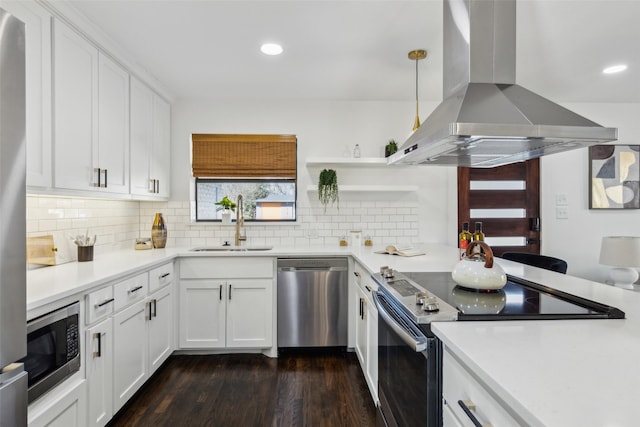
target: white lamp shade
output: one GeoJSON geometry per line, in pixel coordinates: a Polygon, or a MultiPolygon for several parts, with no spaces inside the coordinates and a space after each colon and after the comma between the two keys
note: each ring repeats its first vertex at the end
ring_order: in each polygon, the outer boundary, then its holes
{"type": "Polygon", "coordinates": [[[599,260],[600,264],[618,267],[640,267],[640,237],[620,236],[607,236],[602,238],[601,250],[599,260]]]}

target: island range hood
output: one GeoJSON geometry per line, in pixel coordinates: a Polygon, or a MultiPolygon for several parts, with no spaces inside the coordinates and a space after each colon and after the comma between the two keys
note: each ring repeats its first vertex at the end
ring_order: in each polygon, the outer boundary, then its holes
{"type": "Polygon", "coordinates": [[[603,127],[549,100],[515,84],[516,52],[516,0],[444,0],[444,74],[443,101],[388,161],[389,164],[425,164],[473,167],[492,167],[617,140],[617,129],[603,127]]]}

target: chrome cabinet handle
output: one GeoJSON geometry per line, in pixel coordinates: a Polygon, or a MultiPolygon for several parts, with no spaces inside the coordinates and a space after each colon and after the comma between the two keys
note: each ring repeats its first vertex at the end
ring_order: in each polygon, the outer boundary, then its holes
{"type": "Polygon", "coordinates": [[[472,411],[475,411],[476,407],[474,403],[470,400],[458,400],[458,403],[474,425],[476,427],[492,427],[492,424],[488,423],[484,423],[480,422],[476,416],[474,415],[472,411]]]}
{"type": "Polygon", "coordinates": [[[127,291],[129,294],[134,293],[143,288],[143,286],[141,285],[139,286],[138,286],[134,288],[127,291]]]}
{"type": "Polygon", "coordinates": [[[116,298],[111,298],[99,303],[95,304],[94,308],[99,308],[104,306],[114,301],[115,299],[116,298]]]}
{"type": "Polygon", "coordinates": [[[359,298],[359,316],[362,320],[363,318],[363,298],[359,298]]]}
{"type": "Polygon", "coordinates": [[[104,177],[105,179],[104,188],[107,188],[108,186],[108,170],[106,169],[104,169],[104,177]]]}
{"type": "Polygon", "coordinates": [[[231,292],[232,286],[230,283],[228,286],[229,300],[231,300],[231,292]]]}
{"type": "Polygon", "coordinates": [[[157,299],[153,299],[152,301],[153,305],[153,317],[157,317],[157,299]]]}
{"type": "Polygon", "coordinates": [[[222,284],[220,284],[219,291],[219,298],[221,302],[222,300],[222,284]]]}
{"type": "Polygon", "coordinates": [[[94,351],[93,353],[93,357],[96,358],[101,357],[101,333],[99,332],[95,333],[94,332],[93,336],[96,340],[97,338],[97,347],[98,345],[97,351],[94,351]]]}

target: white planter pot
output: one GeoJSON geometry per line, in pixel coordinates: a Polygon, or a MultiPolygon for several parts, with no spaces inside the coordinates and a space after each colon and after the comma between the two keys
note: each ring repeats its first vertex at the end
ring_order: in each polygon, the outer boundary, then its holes
{"type": "Polygon", "coordinates": [[[221,215],[221,220],[222,224],[231,224],[232,220],[232,215],[230,211],[223,211],[221,215]]]}

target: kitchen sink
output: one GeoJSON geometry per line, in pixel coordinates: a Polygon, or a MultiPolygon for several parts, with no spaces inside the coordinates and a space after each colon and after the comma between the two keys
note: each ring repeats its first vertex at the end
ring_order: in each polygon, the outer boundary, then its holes
{"type": "Polygon", "coordinates": [[[267,251],[273,249],[273,246],[218,246],[214,247],[199,247],[191,249],[189,251],[200,252],[234,252],[257,251],[267,251]]]}

